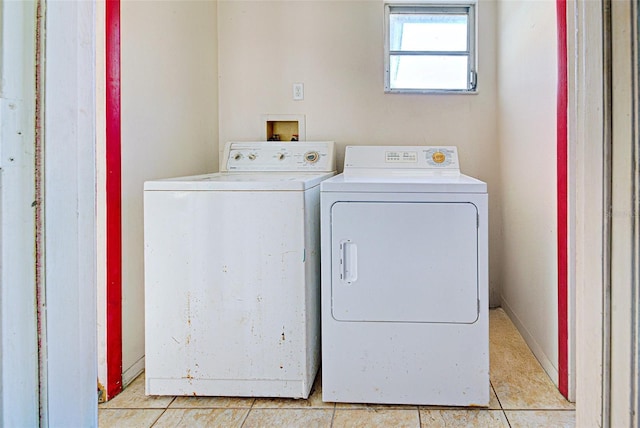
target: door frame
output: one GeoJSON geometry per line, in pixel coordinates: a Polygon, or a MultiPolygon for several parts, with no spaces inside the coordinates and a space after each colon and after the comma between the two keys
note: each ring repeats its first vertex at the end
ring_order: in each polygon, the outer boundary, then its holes
{"type": "Polygon", "coordinates": [[[611,200],[609,217],[611,233],[610,254],[610,298],[611,302],[610,321],[610,372],[608,403],[610,410],[610,426],[625,426],[638,427],[639,422],[638,407],[638,333],[640,288],[638,275],[640,271],[638,258],[640,242],[639,205],[640,171],[638,133],[638,103],[639,99],[638,78],[639,71],[638,60],[638,6],[636,1],[611,1],[610,6],[610,35],[611,107],[611,180],[610,188],[611,200]]]}
{"type": "Polygon", "coordinates": [[[576,350],[576,370],[581,382],[576,382],[577,426],[606,426],[608,411],[604,398],[607,394],[607,363],[603,351],[606,341],[609,311],[607,296],[608,288],[605,265],[609,238],[604,207],[605,203],[607,175],[605,150],[608,146],[608,137],[605,128],[604,110],[606,95],[604,85],[606,73],[604,69],[604,20],[603,1],[587,2],[569,1],[568,5],[568,81],[569,163],[568,167],[569,185],[569,215],[573,220],[569,238],[571,265],[569,273],[575,292],[576,350]]]}
{"type": "Polygon", "coordinates": [[[0,1],[1,78],[6,84],[0,91],[0,199],[2,206],[0,221],[0,426],[97,426],[96,367],[96,313],[95,176],[95,2],[21,1],[0,1]]]}
{"type": "Polygon", "coordinates": [[[96,263],[96,75],[96,3],[92,1],[46,1],[45,15],[46,29],[43,105],[44,110],[43,131],[43,182],[44,216],[42,232],[44,237],[43,253],[38,262],[44,266],[44,297],[47,311],[39,316],[46,329],[46,340],[42,345],[47,358],[41,368],[45,374],[41,382],[46,385],[46,395],[40,399],[46,426],[97,426],[97,373],[96,292],[97,286],[96,263]]]}
{"type": "Polygon", "coordinates": [[[0,80],[3,84],[0,88],[0,426],[39,426],[39,390],[36,281],[35,210],[33,205],[36,200],[35,172],[36,50],[36,1],[20,2],[0,1],[0,80]]]}
{"type": "Polygon", "coordinates": [[[638,8],[634,1],[601,0],[596,2],[568,2],[569,100],[569,216],[574,219],[570,231],[570,282],[575,287],[576,371],[580,379],[576,384],[577,426],[639,426],[638,414],[639,352],[637,335],[640,328],[638,268],[639,214],[638,109],[638,8]]]}

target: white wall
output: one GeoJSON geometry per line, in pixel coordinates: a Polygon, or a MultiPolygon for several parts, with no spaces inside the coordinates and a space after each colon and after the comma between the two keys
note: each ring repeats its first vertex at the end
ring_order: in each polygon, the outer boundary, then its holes
{"type": "Polygon", "coordinates": [[[498,83],[499,106],[498,113],[502,194],[502,223],[501,232],[503,247],[501,262],[502,304],[545,369],[557,384],[558,379],[557,270],[556,135],[557,36],[555,1],[498,1],[498,83]]]}
{"type": "Polygon", "coordinates": [[[144,341],[143,213],[143,184],[145,180],[217,171],[218,160],[217,63],[217,3],[213,1],[122,1],[121,8],[122,188],[123,278],[123,380],[125,384],[143,369],[144,341]]]}
{"type": "Polygon", "coordinates": [[[499,158],[496,127],[495,32],[495,2],[480,0],[478,7],[479,95],[429,95],[385,94],[383,90],[383,2],[378,0],[348,1],[224,1],[219,3],[219,74],[220,150],[227,140],[261,139],[264,133],[261,114],[305,114],[307,140],[334,139],[338,145],[338,163],[341,169],[345,145],[361,145],[442,144],[458,146],[463,172],[488,182],[490,197],[490,284],[492,292],[491,305],[498,304],[499,212],[499,158]],[[295,81],[304,83],[305,100],[292,101],[292,85],[295,81]]]}

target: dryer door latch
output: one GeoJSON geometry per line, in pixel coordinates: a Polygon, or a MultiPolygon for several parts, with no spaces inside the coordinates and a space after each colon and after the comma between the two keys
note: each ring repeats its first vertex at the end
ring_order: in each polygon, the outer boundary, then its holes
{"type": "Polygon", "coordinates": [[[350,285],[357,280],[357,247],[355,243],[350,240],[344,240],[340,242],[340,270],[341,268],[340,279],[350,285]]]}

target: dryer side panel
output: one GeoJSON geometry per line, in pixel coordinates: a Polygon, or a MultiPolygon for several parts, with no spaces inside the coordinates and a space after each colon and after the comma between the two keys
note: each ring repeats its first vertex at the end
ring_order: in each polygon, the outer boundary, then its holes
{"type": "Polygon", "coordinates": [[[331,313],[334,320],[349,322],[401,322],[469,324],[477,321],[479,312],[478,249],[478,209],[474,204],[467,202],[338,202],[331,207],[331,313]]]}

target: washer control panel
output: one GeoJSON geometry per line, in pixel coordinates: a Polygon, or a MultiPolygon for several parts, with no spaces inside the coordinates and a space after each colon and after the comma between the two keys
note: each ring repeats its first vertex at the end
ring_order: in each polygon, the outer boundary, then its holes
{"type": "Polygon", "coordinates": [[[392,173],[427,175],[460,175],[457,147],[453,146],[347,146],[345,152],[345,159],[344,170],[345,174],[369,173],[373,171],[381,172],[388,171],[392,173]]]}
{"type": "Polygon", "coordinates": [[[335,171],[335,143],[330,141],[320,142],[270,142],[228,142],[225,147],[223,171],[311,171],[328,172],[335,171]]]}

